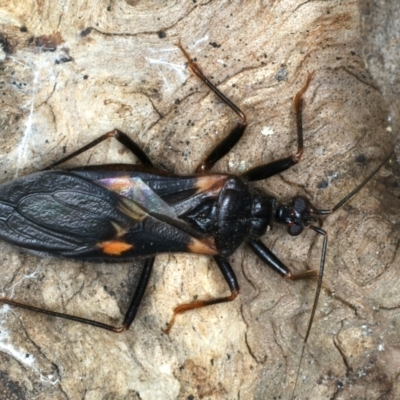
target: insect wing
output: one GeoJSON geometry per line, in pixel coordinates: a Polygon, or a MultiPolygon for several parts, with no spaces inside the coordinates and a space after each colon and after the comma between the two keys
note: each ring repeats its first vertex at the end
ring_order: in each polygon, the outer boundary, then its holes
{"type": "MultiPolygon", "coordinates": [[[[225,174],[197,175],[179,176],[141,166],[134,166],[122,164],[110,164],[96,167],[90,166],[73,169],[74,173],[87,179],[97,182],[101,185],[132,200],[137,201],[150,211],[157,212],[155,206],[162,206],[162,214],[172,216],[175,218],[184,214],[208,199],[216,199],[229,176],[225,174]],[[146,186],[150,197],[158,196],[158,205],[150,206],[147,204],[148,200],[141,198],[144,194],[139,192],[139,197],[130,189],[131,185],[140,185],[139,181],[146,186]],[[132,184],[128,181],[136,182],[132,184]]],[[[150,203],[154,201],[153,197],[150,203]]]]}
{"type": "Polygon", "coordinates": [[[177,219],[177,215],[173,208],[171,207],[154,192],[149,186],[144,183],[140,177],[126,177],[122,176],[115,178],[107,178],[96,181],[96,183],[122,196],[127,198],[140,205],[148,212],[167,216],[173,219],[177,219]]]}
{"type": "Polygon", "coordinates": [[[180,229],[150,215],[138,204],[71,172],[53,171],[39,173],[17,179],[0,187],[0,238],[31,251],[65,257],[94,260],[117,260],[166,252],[191,251],[209,253],[213,251],[211,245],[195,239],[180,229]]]}
{"type": "Polygon", "coordinates": [[[73,175],[54,172],[44,172],[17,179],[1,186],[0,195],[0,235],[2,239],[22,247],[34,250],[61,254],[66,251],[77,251],[109,236],[111,227],[110,221],[115,220],[126,224],[128,220],[121,221],[121,216],[115,212],[116,196],[109,196],[104,200],[104,194],[97,187],[82,179],[76,180],[73,175]]]}

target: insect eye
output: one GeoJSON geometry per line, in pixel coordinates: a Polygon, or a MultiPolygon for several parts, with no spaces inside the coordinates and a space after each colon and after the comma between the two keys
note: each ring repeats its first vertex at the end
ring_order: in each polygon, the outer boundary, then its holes
{"type": "Polygon", "coordinates": [[[302,232],[304,228],[302,225],[294,224],[288,227],[288,233],[292,236],[296,236],[302,233],[302,232]]]}
{"type": "Polygon", "coordinates": [[[302,197],[296,197],[293,202],[293,207],[296,212],[301,213],[302,213],[306,211],[308,207],[307,201],[302,197]]]}

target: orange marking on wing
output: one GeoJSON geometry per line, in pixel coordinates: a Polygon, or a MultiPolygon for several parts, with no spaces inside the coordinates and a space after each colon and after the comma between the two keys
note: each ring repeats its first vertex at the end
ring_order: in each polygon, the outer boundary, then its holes
{"type": "Polygon", "coordinates": [[[214,240],[212,238],[198,239],[192,238],[190,243],[187,246],[189,252],[193,253],[209,255],[214,255],[218,254],[218,252],[215,246],[214,240]]]}
{"type": "Polygon", "coordinates": [[[198,190],[197,189],[197,193],[204,192],[214,192],[217,194],[221,190],[229,176],[225,175],[203,175],[205,176],[200,176],[196,179],[195,186],[198,190]]]}
{"type": "Polygon", "coordinates": [[[112,180],[107,180],[106,184],[105,185],[103,181],[102,187],[103,186],[112,191],[118,193],[120,193],[125,190],[127,186],[129,187],[131,183],[130,178],[127,174],[126,176],[121,176],[117,178],[113,178],[112,180]]]}
{"type": "Polygon", "coordinates": [[[134,248],[135,247],[131,244],[125,242],[117,241],[107,241],[103,242],[97,244],[98,248],[99,246],[105,254],[118,256],[125,252],[134,248]]]}

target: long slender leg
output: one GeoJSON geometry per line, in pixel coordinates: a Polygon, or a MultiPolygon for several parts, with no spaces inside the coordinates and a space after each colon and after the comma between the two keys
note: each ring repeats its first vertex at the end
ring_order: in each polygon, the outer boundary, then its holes
{"type": "Polygon", "coordinates": [[[128,135],[117,129],[115,129],[102,135],[96,139],[67,156],[45,168],[44,170],[49,170],[73,158],[94,147],[109,138],[114,138],[130,150],[139,160],[143,165],[151,167],[153,166],[153,163],[139,145],[134,142],[128,135]]]}
{"type": "Polygon", "coordinates": [[[132,301],[124,318],[122,325],[118,326],[114,326],[85,318],[74,316],[69,314],[52,311],[40,308],[17,302],[7,298],[0,298],[0,303],[7,304],[16,307],[55,317],[61,318],[93,326],[117,333],[128,330],[134,319],[148,283],[153,265],[155,257],[153,257],[146,260],[145,265],[132,301]]]}
{"type": "Polygon", "coordinates": [[[272,176],[280,173],[290,168],[299,162],[303,153],[303,129],[302,122],[303,96],[309,85],[314,73],[310,73],[305,84],[299,92],[294,96],[293,105],[296,117],[298,144],[297,152],[288,157],[277,160],[264,165],[259,166],[249,170],[242,174],[242,177],[250,181],[254,181],[266,179],[272,176]]]}
{"type": "Polygon", "coordinates": [[[128,330],[135,318],[139,307],[148,284],[151,274],[155,259],[155,256],[150,258],[146,259],[144,267],[137,287],[134,296],[130,305],[125,315],[124,320],[122,326],[124,329],[122,330],[128,330]]]}
{"type": "Polygon", "coordinates": [[[317,276],[316,270],[309,270],[297,273],[293,273],[289,268],[274,255],[272,251],[267,248],[264,243],[259,240],[251,240],[247,242],[247,243],[252,250],[256,255],[258,257],[276,272],[286,279],[295,280],[313,278],[317,276]]]}
{"type": "Polygon", "coordinates": [[[237,279],[233,270],[231,266],[227,260],[219,255],[212,256],[213,257],[219,268],[223,276],[229,287],[231,293],[229,296],[207,300],[199,300],[188,303],[182,304],[176,307],[174,311],[173,315],[166,329],[164,329],[164,333],[168,334],[170,331],[175,321],[177,315],[191,310],[200,308],[216,304],[232,301],[236,298],[239,292],[239,285],[237,279]]]}
{"type": "Polygon", "coordinates": [[[247,119],[245,114],[229,99],[212,84],[204,74],[198,64],[192,61],[189,55],[179,42],[177,45],[188,61],[188,66],[191,72],[205,83],[215,94],[239,116],[240,120],[233,130],[229,133],[227,137],[220,142],[211,152],[206,159],[201,162],[196,169],[195,173],[201,173],[210,170],[216,162],[228,153],[236,144],[241,138],[247,126],[247,119]]]}

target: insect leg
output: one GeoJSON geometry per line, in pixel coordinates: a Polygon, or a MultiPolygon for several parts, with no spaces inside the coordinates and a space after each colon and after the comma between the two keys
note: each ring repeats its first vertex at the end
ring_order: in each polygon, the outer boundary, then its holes
{"type": "Polygon", "coordinates": [[[115,129],[102,135],[96,139],[79,149],[75,151],[71,154],[52,164],[43,170],[49,170],[73,158],[94,147],[109,138],[114,138],[117,140],[132,152],[139,160],[143,165],[151,167],[153,166],[153,163],[139,145],[134,142],[128,135],[117,129],[115,129]]]}
{"type": "Polygon", "coordinates": [[[251,169],[242,174],[242,177],[250,181],[254,181],[266,179],[272,176],[280,173],[290,168],[299,162],[303,153],[303,133],[302,118],[303,100],[303,96],[309,85],[314,73],[310,73],[305,84],[299,92],[294,96],[293,105],[296,117],[298,144],[297,152],[287,157],[251,169]]]}
{"type": "Polygon", "coordinates": [[[155,256],[150,258],[146,259],[144,267],[137,287],[133,298],[131,303],[125,315],[124,320],[122,326],[124,329],[122,330],[128,330],[133,322],[136,316],[139,307],[148,284],[151,274],[155,259],[155,256]]]}
{"type": "Polygon", "coordinates": [[[201,162],[196,169],[195,173],[201,173],[210,170],[216,162],[227,154],[236,144],[241,138],[247,126],[247,120],[246,116],[235,104],[216,88],[203,73],[198,64],[192,61],[189,55],[179,42],[177,45],[188,61],[188,66],[191,72],[200,79],[227,105],[239,116],[240,120],[233,130],[229,133],[227,137],[220,142],[211,152],[206,159],[201,162]]]}
{"type": "Polygon", "coordinates": [[[55,317],[61,318],[74,321],[104,329],[110,331],[118,333],[128,330],[134,319],[146,288],[150,277],[155,257],[146,259],[145,265],[132,301],[124,318],[123,324],[119,326],[114,326],[85,318],[74,316],[69,314],[52,311],[17,302],[7,298],[0,298],[0,303],[7,304],[15,307],[24,309],[55,317]]]}
{"type": "Polygon", "coordinates": [[[177,315],[185,312],[190,310],[204,307],[225,302],[233,301],[237,296],[239,292],[239,285],[235,274],[228,260],[218,255],[213,256],[213,257],[229,287],[231,293],[229,296],[207,300],[199,300],[188,303],[182,304],[176,307],[174,311],[173,315],[166,329],[162,330],[167,334],[169,333],[175,321],[177,315]]]}
{"type": "Polygon", "coordinates": [[[317,271],[313,270],[308,270],[296,273],[294,273],[281,261],[275,256],[271,250],[266,247],[264,243],[259,240],[251,240],[247,242],[247,243],[253,252],[264,262],[271,268],[282,276],[286,279],[295,280],[311,278],[315,278],[317,275],[317,271]]]}
{"type": "Polygon", "coordinates": [[[63,313],[48,310],[36,307],[26,304],[17,302],[13,300],[6,298],[0,298],[0,303],[7,304],[15,307],[20,308],[39,313],[51,316],[65,319],[70,320],[97,327],[110,331],[116,332],[120,332],[124,330],[123,327],[116,327],[106,324],[92,320],[63,313]]]}

